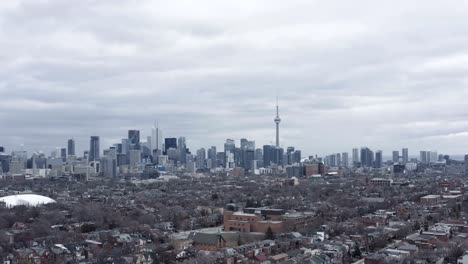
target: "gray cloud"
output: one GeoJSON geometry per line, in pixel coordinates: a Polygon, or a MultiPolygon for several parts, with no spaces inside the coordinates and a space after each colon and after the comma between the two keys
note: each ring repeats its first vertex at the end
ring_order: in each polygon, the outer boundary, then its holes
{"type": "Polygon", "coordinates": [[[0,144],[11,150],[23,144],[29,150],[41,149],[46,151],[65,144],[67,138],[74,136],[81,150],[87,149],[90,134],[101,135],[103,148],[125,136],[127,129],[137,128],[147,135],[154,119],[159,120],[165,136],[186,136],[191,149],[213,145],[221,146],[225,138],[253,138],[258,146],[273,141],[275,90],[280,94],[281,114],[281,140],[285,146],[294,145],[308,154],[348,151],[352,148],[366,145],[386,152],[406,146],[414,153],[421,149],[437,149],[441,152],[461,154],[467,152],[464,143],[468,138],[467,109],[463,100],[468,94],[466,71],[468,60],[467,4],[459,1],[425,1],[423,5],[400,0],[386,3],[371,1],[238,1],[230,3],[219,1],[92,1],[26,0],[0,2],[0,144]]]}

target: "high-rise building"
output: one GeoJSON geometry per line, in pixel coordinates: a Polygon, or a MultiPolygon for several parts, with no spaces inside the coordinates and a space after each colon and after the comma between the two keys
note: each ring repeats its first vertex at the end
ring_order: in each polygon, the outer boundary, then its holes
{"type": "Polygon", "coordinates": [[[276,125],[276,147],[279,147],[279,127],[281,120],[281,118],[279,116],[279,110],[278,101],[277,99],[276,110],[276,116],[274,120],[274,121],[276,125]]]}
{"type": "Polygon", "coordinates": [[[207,152],[207,158],[208,158],[207,162],[207,166],[209,169],[214,168],[218,166],[217,157],[217,153],[216,146],[212,146],[207,152]]]}
{"type": "Polygon", "coordinates": [[[437,151],[430,151],[429,154],[429,162],[432,163],[437,162],[439,160],[437,151]]]}
{"type": "Polygon", "coordinates": [[[393,163],[399,163],[399,151],[393,151],[392,154],[392,159],[393,163]]]}
{"type": "Polygon", "coordinates": [[[128,130],[128,138],[129,150],[139,150],[140,148],[140,131],[138,130],[128,130]]]}
{"type": "Polygon", "coordinates": [[[180,154],[179,160],[181,163],[182,164],[186,164],[187,156],[188,152],[187,154],[186,140],[185,137],[179,137],[178,140],[178,146],[179,156],[180,154]]]}
{"type": "Polygon", "coordinates": [[[374,155],[373,151],[366,147],[362,147],[361,150],[360,159],[362,168],[363,167],[369,167],[367,168],[373,167],[374,159],[374,155]]]}
{"type": "Polygon", "coordinates": [[[155,124],[153,128],[152,129],[151,144],[151,148],[152,150],[157,149],[162,151],[163,144],[162,139],[162,133],[161,129],[159,129],[158,125],[155,121],[155,124]]]}
{"type": "Polygon", "coordinates": [[[2,146],[0,146],[0,153],[4,153],[5,152],[5,148],[2,146]]]}
{"type": "Polygon", "coordinates": [[[255,159],[255,150],[251,148],[249,148],[244,150],[243,159],[243,166],[245,169],[246,170],[251,171],[254,169],[255,169],[254,163],[255,159]]]}
{"type": "Polygon", "coordinates": [[[205,169],[206,167],[206,152],[204,148],[201,148],[197,150],[196,161],[196,167],[199,169],[205,169]]]}
{"type": "Polygon", "coordinates": [[[359,149],[357,148],[353,148],[352,151],[352,159],[353,165],[355,168],[360,161],[359,153],[359,149]]]}
{"type": "Polygon", "coordinates": [[[301,155],[301,150],[295,150],[292,154],[292,164],[296,163],[300,163],[301,161],[302,156],[301,155]]]}
{"type": "Polygon", "coordinates": [[[116,143],[115,145],[114,143],[115,150],[116,148],[116,153],[118,154],[122,154],[123,152],[123,148],[122,143],[116,143]]]}
{"type": "Polygon", "coordinates": [[[236,147],[235,146],[235,141],[231,139],[226,139],[226,141],[224,145],[224,162],[226,169],[227,167],[229,162],[233,162],[234,164],[234,155],[236,147]],[[232,156],[232,161],[229,161],[227,160],[231,158],[232,156]]]}
{"type": "Polygon", "coordinates": [[[12,159],[12,156],[10,155],[8,155],[2,152],[0,155],[0,172],[9,172],[10,168],[10,163],[12,159]]]}
{"type": "Polygon", "coordinates": [[[127,155],[130,148],[129,147],[129,140],[125,138],[124,139],[123,138],[121,142],[122,146],[122,153],[127,155]]]}
{"type": "Polygon", "coordinates": [[[119,153],[118,155],[117,153],[117,166],[128,165],[128,159],[127,155],[123,153],[119,153]]]}
{"type": "Polygon", "coordinates": [[[130,167],[133,168],[137,167],[141,162],[141,151],[139,150],[129,150],[129,154],[128,158],[130,167]]]}
{"type": "Polygon", "coordinates": [[[344,152],[341,154],[342,158],[342,166],[346,168],[349,166],[349,156],[347,152],[344,152]]]}
{"type": "Polygon", "coordinates": [[[61,148],[61,157],[63,162],[65,162],[67,158],[67,149],[65,148],[61,148]]]}
{"type": "Polygon", "coordinates": [[[405,164],[409,162],[409,157],[408,148],[403,148],[402,151],[402,160],[403,164],[405,164]]]}
{"type": "Polygon", "coordinates": [[[245,149],[248,143],[248,140],[244,138],[243,137],[240,141],[240,147],[241,149],[245,149]]]}
{"type": "Polygon", "coordinates": [[[212,161],[216,161],[216,157],[217,151],[216,146],[212,146],[209,150],[208,148],[208,159],[211,159],[212,161]]]}
{"type": "Polygon", "coordinates": [[[175,138],[165,138],[164,149],[164,155],[167,155],[167,150],[170,148],[177,149],[177,139],[175,138]]]}
{"type": "Polygon", "coordinates": [[[99,136],[91,136],[90,139],[90,144],[89,157],[89,161],[94,161],[99,160],[100,156],[100,141],[99,136]]]}
{"type": "Polygon", "coordinates": [[[437,151],[420,151],[420,162],[425,164],[432,163],[438,161],[438,158],[437,151]]]}
{"type": "Polygon", "coordinates": [[[283,164],[282,159],[283,161],[283,149],[279,147],[272,145],[264,145],[263,148],[263,165],[266,167],[271,166],[274,164],[279,165],[283,164]]]}
{"type": "Polygon", "coordinates": [[[335,160],[336,158],[336,165],[337,167],[341,167],[342,165],[341,155],[340,153],[336,153],[335,156],[336,156],[335,160]]]}
{"type": "Polygon", "coordinates": [[[381,150],[377,150],[379,151],[376,151],[375,156],[375,168],[381,168],[383,163],[383,155],[381,150]]]}
{"type": "Polygon", "coordinates": [[[255,150],[255,160],[259,160],[263,161],[263,150],[259,148],[255,150]]]}
{"type": "Polygon", "coordinates": [[[167,151],[167,155],[169,160],[174,161],[174,163],[176,163],[180,157],[180,156],[177,149],[173,148],[169,148],[167,151]]]}
{"type": "Polygon", "coordinates": [[[104,177],[109,178],[113,178],[117,176],[117,163],[118,163],[116,158],[110,155],[104,155],[101,160],[101,170],[104,177]]]}
{"type": "Polygon", "coordinates": [[[74,155],[76,155],[75,148],[75,143],[74,139],[69,139],[67,143],[68,153],[69,156],[74,155]]]}

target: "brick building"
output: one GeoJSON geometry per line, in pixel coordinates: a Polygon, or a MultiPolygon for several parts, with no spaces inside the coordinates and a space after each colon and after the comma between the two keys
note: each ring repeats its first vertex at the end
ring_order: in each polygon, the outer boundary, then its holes
{"type": "Polygon", "coordinates": [[[299,230],[307,225],[313,218],[313,214],[309,213],[296,213],[290,214],[281,209],[257,208],[245,208],[242,212],[238,211],[237,212],[228,210],[224,211],[224,231],[255,232],[266,233],[269,227],[275,234],[294,230],[299,230]]]}

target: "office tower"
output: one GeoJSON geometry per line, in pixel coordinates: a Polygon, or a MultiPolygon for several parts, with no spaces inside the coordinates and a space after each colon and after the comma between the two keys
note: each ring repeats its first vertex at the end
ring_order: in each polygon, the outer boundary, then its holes
{"type": "Polygon", "coordinates": [[[409,155],[408,148],[403,148],[402,151],[402,160],[403,164],[405,164],[409,162],[409,155]]]}
{"type": "Polygon", "coordinates": [[[139,150],[140,148],[140,131],[138,130],[128,130],[128,138],[129,150],[139,150]]]}
{"type": "Polygon", "coordinates": [[[255,150],[255,160],[262,161],[263,161],[263,150],[259,148],[255,150]]]}
{"type": "Polygon", "coordinates": [[[175,164],[178,160],[180,156],[177,149],[173,148],[169,148],[167,151],[167,153],[168,159],[174,161],[175,164]]]}
{"type": "Polygon", "coordinates": [[[90,139],[90,144],[89,157],[89,161],[94,161],[99,159],[100,157],[100,141],[99,136],[91,136],[90,139]]]}
{"type": "Polygon", "coordinates": [[[247,139],[243,138],[240,140],[240,147],[241,149],[245,149],[247,145],[248,141],[247,139]]]}
{"type": "Polygon", "coordinates": [[[108,151],[108,155],[110,155],[112,157],[116,158],[117,154],[117,150],[116,147],[112,146],[113,147],[110,147],[108,151]]]}
{"type": "Polygon", "coordinates": [[[151,163],[151,158],[152,154],[151,147],[149,142],[141,142],[140,145],[140,149],[142,157],[142,159],[144,162],[145,163],[151,163]]]}
{"type": "Polygon", "coordinates": [[[179,156],[180,154],[179,160],[181,163],[182,164],[186,164],[186,157],[188,153],[187,152],[186,141],[185,137],[179,137],[178,140],[178,146],[179,156]]]}
{"type": "Polygon", "coordinates": [[[399,151],[393,151],[392,154],[392,159],[393,163],[399,163],[399,151]]]}
{"type": "Polygon", "coordinates": [[[362,147],[364,148],[361,148],[360,160],[362,168],[363,167],[369,167],[367,168],[373,167],[374,159],[374,155],[373,151],[366,147],[362,147]]]}
{"type": "Polygon", "coordinates": [[[67,157],[67,149],[65,148],[61,148],[61,157],[63,162],[65,162],[67,157]]]}
{"type": "Polygon", "coordinates": [[[277,98],[276,111],[276,116],[274,120],[274,121],[276,125],[276,147],[279,147],[279,127],[281,120],[279,116],[279,111],[278,100],[277,98]]]}
{"type": "Polygon", "coordinates": [[[129,157],[128,155],[129,163],[130,167],[133,168],[137,167],[141,162],[141,151],[139,150],[129,150],[129,157]]]}
{"type": "Polygon", "coordinates": [[[128,165],[128,159],[127,155],[123,153],[119,153],[118,155],[117,153],[117,166],[128,165]]]}
{"type": "Polygon", "coordinates": [[[12,156],[10,155],[8,155],[2,152],[0,155],[0,171],[5,173],[8,172],[9,172],[10,160],[11,162],[12,156]]]}
{"type": "Polygon", "coordinates": [[[228,169],[230,168],[234,168],[235,166],[235,164],[234,153],[228,150],[227,150],[224,157],[225,163],[224,167],[228,169]]]}
{"type": "Polygon", "coordinates": [[[21,164],[24,168],[26,168],[28,157],[27,151],[21,150],[19,151],[12,151],[12,157],[16,158],[21,164]]]}
{"type": "Polygon", "coordinates": [[[23,165],[21,160],[17,157],[13,156],[10,162],[9,166],[9,170],[10,174],[20,174],[24,168],[24,165],[23,165]]]}
{"type": "Polygon", "coordinates": [[[211,169],[217,167],[217,151],[215,146],[212,146],[207,152],[207,159],[208,157],[207,163],[207,167],[211,169]]]}
{"type": "Polygon", "coordinates": [[[430,151],[429,154],[429,161],[430,163],[434,163],[438,161],[438,155],[437,151],[430,151]]]}
{"type": "Polygon", "coordinates": [[[282,164],[283,156],[283,149],[279,147],[272,145],[264,145],[263,148],[263,163],[265,167],[271,166],[275,164],[276,165],[280,165],[282,164]]]}
{"type": "Polygon", "coordinates": [[[129,146],[129,140],[127,139],[122,139],[121,143],[122,145],[122,152],[120,153],[127,154],[128,154],[129,146]]]}
{"type": "Polygon", "coordinates": [[[265,167],[267,167],[271,166],[273,162],[274,150],[274,146],[270,145],[264,145],[263,148],[263,163],[265,167]]]}
{"type": "Polygon", "coordinates": [[[69,139],[67,143],[68,153],[69,157],[71,155],[76,155],[75,150],[75,143],[74,139],[69,139]]]}
{"type": "Polygon", "coordinates": [[[255,149],[255,141],[247,141],[244,147],[244,149],[256,150],[255,149]]]}
{"type": "Polygon", "coordinates": [[[185,169],[186,167],[186,172],[191,173],[195,173],[196,171],[196,163],[192,154],[186,153],[186,162],[185,169]]]}
{"type": "MultiPolygon", "coordinates": [[[[50,157],[53,158],[57,158],[59,152],[57,148],[56,149],[51,151],[50,157]]],[[[14,154],[13,156],[15,156],[14,154]]]]}
{"type": "Polygon", "coordinates": [[[295,163],[300,163],[301,161],[301,151],[299,150],[295,150],[292,154],[292,161],[293,165],[295,163]]]}
{"type": "Polygon", "coordinates": [[[116,149],[116,153],[118,154],[122,154],[123,152],[123,144],[121,143],[116,143],[118,144],[114,144],[114,145],[116,149]]]}
{"type": "Polygon", "coordinates": [[[0,153],[4,153],[5,152],[5,148],[2,146],[0,146],[0,153]]]}
{"type": "Polygon", "coordinates": [[[329,155],[328,158],[328,162],[326,162],[330,165],[328,166],[335,167],[337,166],[336,156],[333,153],[332,155],[329,155]]]}
{"type": "Polygon", "coordinates": [[[236,148],[235,145],[235,141],[231,139],[226,139],[226,141],[224,145],[224,166],[227,168],[229,162],[232,162],[227,160],[229,156],[229,159],[232,155],[232,161],[233,163],[234,161],[234,153],[236,148]]]}
{"type": "Polygon", "coordinates": [[[383,157],[382,152],[383,151],[379,150],[375,153],[375,168],[381,168],[383,163],[383,157]]]}
{"type": "Polygon", "coordinates": [[[196,159],[196,167],[199,169],[204,169],[206,168],[205,163],[206,165],[206,152],[204,148],[201,148],[197,150],[196,159]]]}
{"type": "Polygon", "coordinates": [[[117,163],[118,163],[116,158],[112,156],[108,155],[104,155],[101,159],[101,169],[103,177],[110,178],[115,178],[117,175],[117,163]]]}
{"type": "Polygon", "coordinates": [[[342,166],[346,168],[349,166],[349,156],[347,152],[343,152],[342,155],[342,166]]]}
{"type": "Polygon", "coordinates": [[[352,151],[352,159],[353,165],[355,168],[360,161],[359,153],[359,149],[355,148],[353,148],[352,151]]]}
{"type": "Polygon", "coordinates": [[[152,150],[156,149],[160,150],[164,150],[161,148],[163,147],[162,136],[162,132],[159,128],[157,123],[155,121],[155,124],[153,128],[152,127],[151,145],[152,150]]]}
{"type": "Polygon", "coordinates": [[[251,171],[253,170],[255,166],[254,167],[255,154],[255,150],[250,148],[251,149],[246,149],[244,153],[243,159],[243,163],[245,170],[251,171]]]}
{"type": "Polygon", "coordinates": [[[427,158],[427,151],[420,151],[420,162],[423,163],[427,163],[429,162],[427,158]]]}
{"type": "Polygon", "coordinates": [[[31,165],[32,169],[32,174],[33,176],[37,176],[38,175],[37,164],[36,162],[37,154],[35,153],[34,152],[31,158],[32,166],[31,165]]]}
{"type": "Polygon", "coordinates": [[[337,167],[341,167],[342,166],[342,162],[341,155],[342,154],[338,153],[336,155],[336,165],[337,167]]]}
{"type": "Polygon", "coordinates": [[[213,146],[209,149],[208,150],[208,159],[211,159],[212,161],[216,161],[216,157],[217,151],[215,146],[213,146]]]}
{"type": "Polygon", "coordinates": [[[165,138],[164,151],[164,155],[167,155],[167,150],[171,148],[176,149],[177,149],[177,139],[175,138],[165,138]]]}
{"type": "Polygon", "coordinates": [[[225,152],[217,152],[216,157],[216,162],[215,166],[218,167],[225,167],[225,152]]]}

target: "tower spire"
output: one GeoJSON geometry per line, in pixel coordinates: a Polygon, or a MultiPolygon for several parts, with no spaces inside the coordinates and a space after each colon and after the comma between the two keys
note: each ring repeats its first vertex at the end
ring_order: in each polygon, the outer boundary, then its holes
{"type": "Polygon", "coordinates": [[[276,119],[275,117],[274,121],[276,125],[276,146],[279,147],[279,125],[281,121],[281,118],[279,116],[279,109],[278,98],[278,94],[276,91],[276,119]]]}

